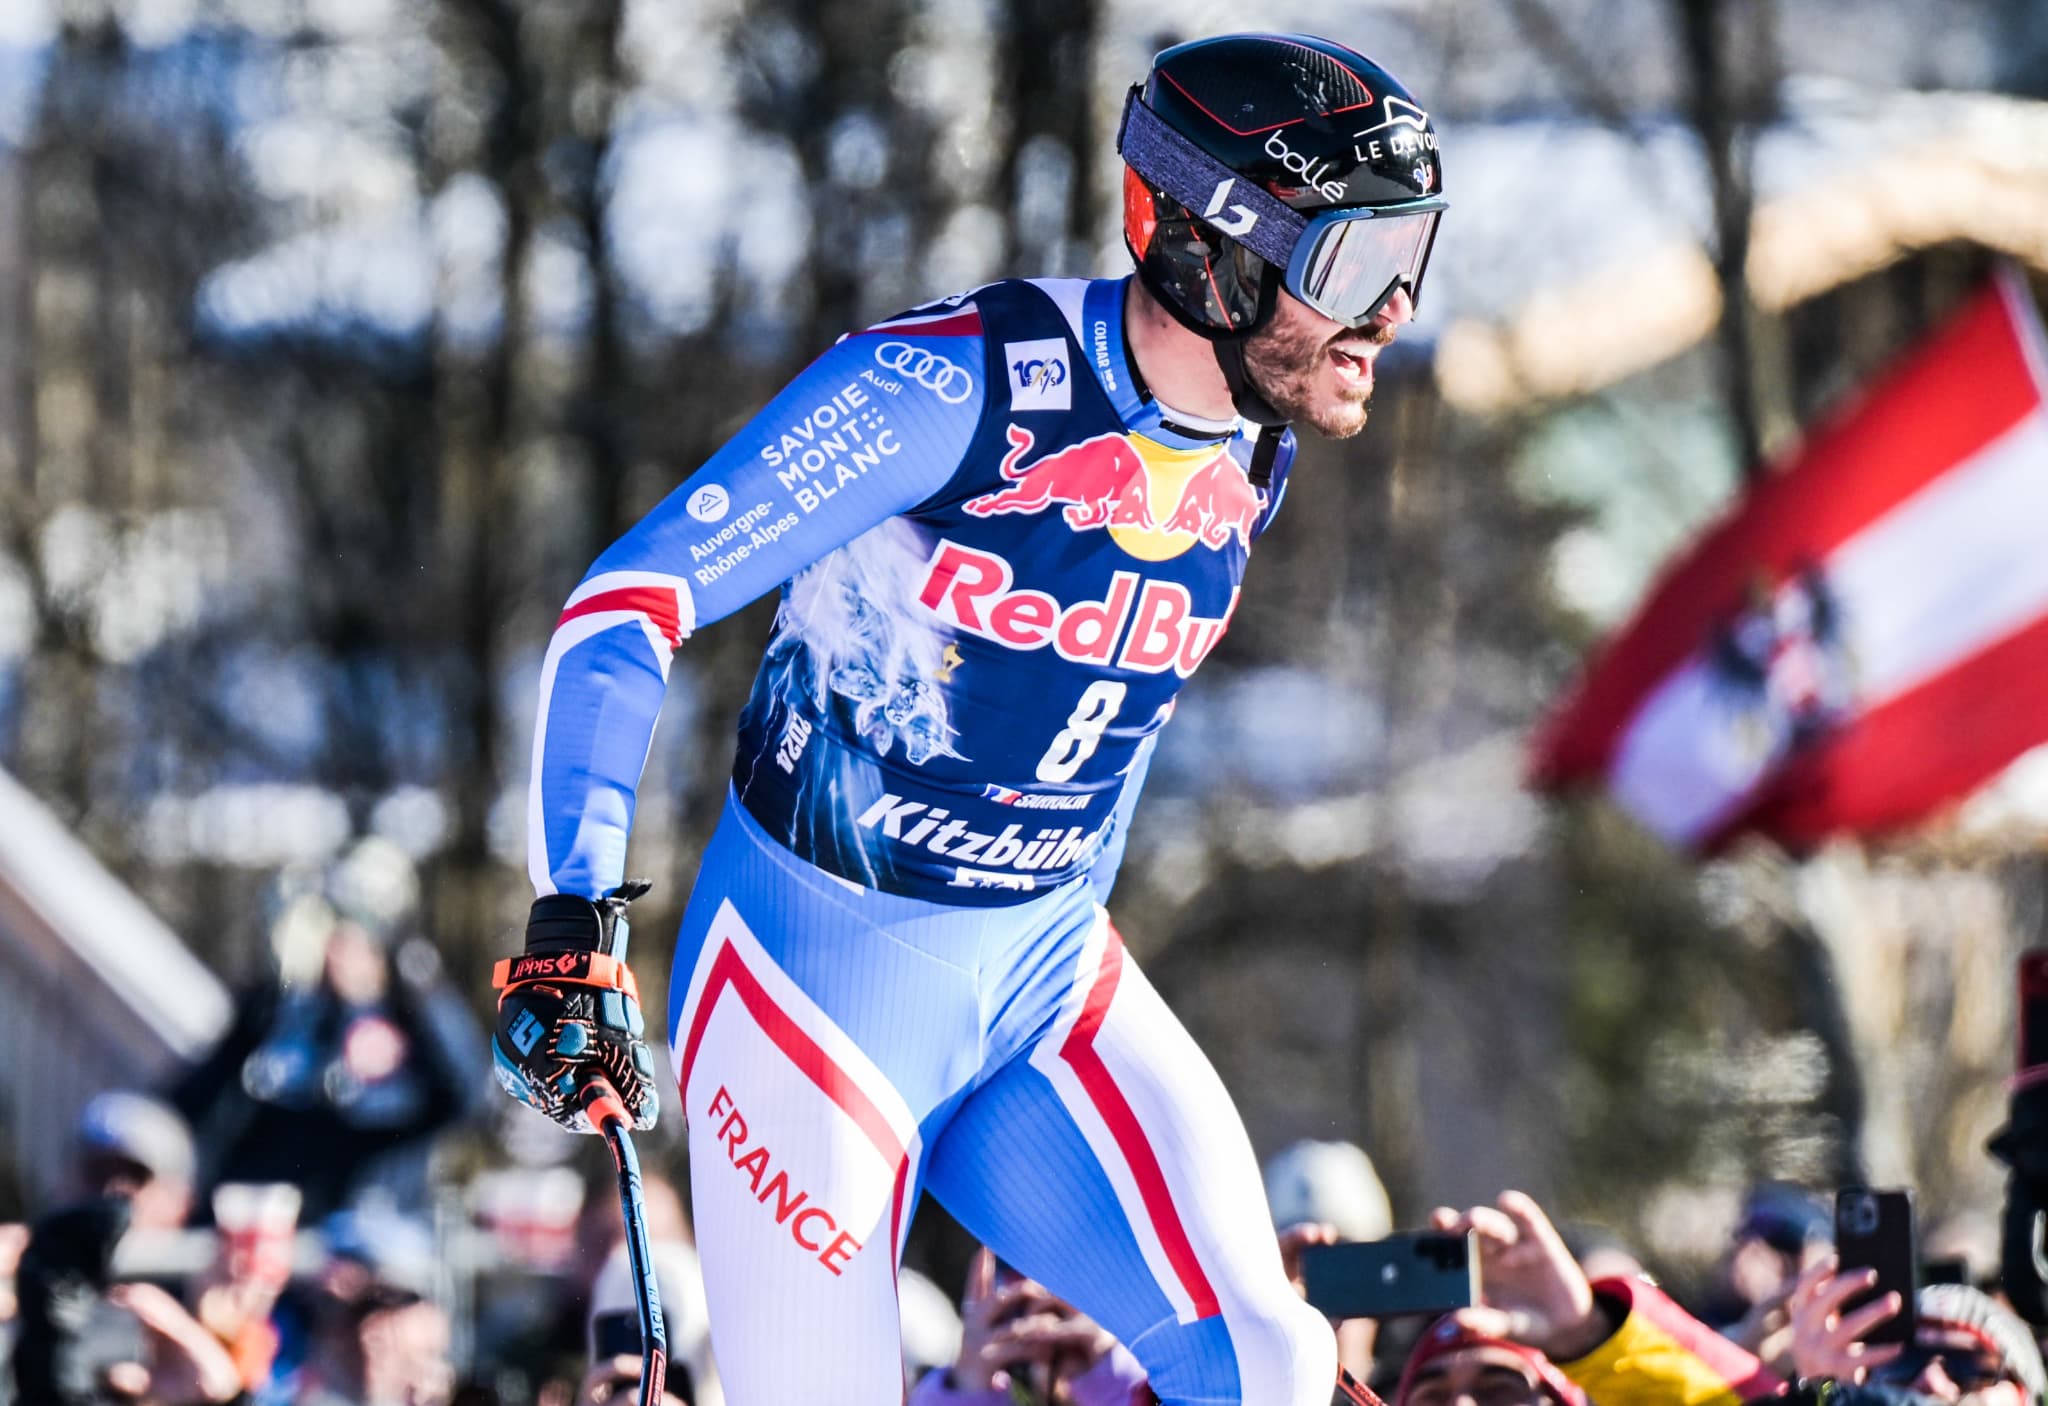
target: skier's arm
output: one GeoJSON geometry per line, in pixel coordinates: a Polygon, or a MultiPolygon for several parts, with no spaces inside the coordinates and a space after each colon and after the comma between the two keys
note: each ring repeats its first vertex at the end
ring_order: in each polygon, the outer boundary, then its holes
{"type": "Polygon", "coordinates": [[[507,1092],[572,1130],[588,1130],[601,1073],[635,1126],[652,1126],[660,1106],[633,975],[624,962],[627,903],[645,888],[622,883],[627,834],[673,651],[698,622],[718,619],[889,517],[933,495],[956,471],[980,421],[981,322],[970,308],[891,324],[842,340],[594,564],[561,615],[544,662],[529,797],[530,873],[537,889],[521,957],[498,963],[493,982],[501,993],[493,1042],[494,1069],[507,1092]]]}
{"type": "Polygon", "coordinates": [[[637,787],[663,695],[671,653],[694,628],[730,613],[868,529],[931,496],[955,472],[976,428],[983,402],[980,323],[970,306],[849,336],[823,355],[682,485],[598,559],[567,602],[544,661],[529,796],[529,872],[538,892],[599,896],[621,882],[637,787]]]}

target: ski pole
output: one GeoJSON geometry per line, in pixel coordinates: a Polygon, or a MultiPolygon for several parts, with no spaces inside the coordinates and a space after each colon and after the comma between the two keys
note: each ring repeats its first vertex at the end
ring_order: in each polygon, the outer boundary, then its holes
{"type": "Polygon", "coordinates": [[[640,1406],[660,1406],[664,1390],[667,1361],[665,1325],[649,1239],[640,1167],[630,1135],[632,1122],[610,1081],[598,1072],[585,1081],[581,1094],[586,1114],[605,1139],[615,1165],[629,1258],[634,1278],[642,1347],[642,1371],[639,1399],[640,1406]]]}

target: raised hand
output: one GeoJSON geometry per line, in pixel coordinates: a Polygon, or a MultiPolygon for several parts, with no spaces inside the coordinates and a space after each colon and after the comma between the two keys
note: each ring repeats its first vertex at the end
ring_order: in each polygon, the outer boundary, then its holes
{"type": "Polygon", "coordinates": [[[1829,1255],[1808,1268],[1795,1283],[1787,1301],[1791,1320],[1791,1357],[1800,1378],[1829,1378],[1861,1384],[1871,1370],[1899,1356],[1901,1344],[1872,1344],[1861,1341],[1868,1332],[1898,1314],[1904,1305],[1899,1294],[1891,1291],[1845,1314],[1843,1307],[1850,1298],[1875,1286],[1877,1271],[1867,1268],[1837,1274],[1836,1257],[1829,1255]]]}
{"type": "Polygon", "coordinates": [[[1494,1206],[1478,1206],[1461,1213],[1444,1206],[1431,1212],[1431,1226],[1444,1232],[1476,1234],[1481,1260],[1481,1305],[1457,1311],[1455,1318],[1474,1333],[1526,1343],[1556,1360],[1571,1360],[1595,1349],[1611,1331],[1585,1275],[1542,1208],[1527,1194],[1512,1190],[1501,1193],[1494,1206]]]}
{"type": "Polygon", "coordinates": [[[997,1282],[995,1256],[984,1247],[972,1262],[962,1310],[963,1340],[951,1372],[952,1387],[961,1392],[988,1391],[998,1374],[1028,1366],[1041,1380],[1030,1385],[1048,1394],[1055,1369],[1073,1376],[1089,1370],[1114,1348],[1114,1338],[1098,1324],[1054,1296],[1035,1281],[1020,1278],[997,1282]]]}

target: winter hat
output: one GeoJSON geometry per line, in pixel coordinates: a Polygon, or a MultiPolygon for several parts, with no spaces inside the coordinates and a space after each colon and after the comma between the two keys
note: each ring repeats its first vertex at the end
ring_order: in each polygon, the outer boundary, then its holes
{"type": "Polygon", "coordinates": [[[126,1090],[110,1090],[93,1097],[82,1113],[76,1130],[80,1149],[88,1156],[116,1157],[137,1164],[154,1176],[190,1183],[195,1173],[196,1157],[194,1141],[184,1120],[173,1108],[154,1097],[126,1090]]]}
{"type": "Polygon", "coordinates": [[[2048,1393],[2048,1372],[2030,1329],[2019,1317],[1973,1286],[1953,1283],[1935,1283],[1922,1286],[1915,1297],[1919,1321],[1961,1329],[1987,1341],[1997,1351],[2007,1369],[2024,1386],[2033,1402],[2041,1404],[2048,1393]]]}
{"type": "Polygon", "coordinates": [[[1366,1151],[1349,1142],[1304,1140],[1288,1146],[1264,1166],[1264,1185],[1276,1227],[1283,1228],[1305,1222],[1333,1223],[1343,1239],[1357,1241],[1384,1238],[1393,1227],[1389,1197],[1366,1151]]]}
{"type": "Polygon", "coordinates": [[[1414,1383],[1428,1365],[1438,1359],[1469,1348],[1486,1347],[1508,1350],[1528,1365],[1556,1406],[1591,1406],[1584,1392],[1558,1369],[1546,1355],[1529,1345],[1472,1331],[1449,1314],[1433,1323],[1424,1333],[1408,1357],[1392,1399],[1394,1406],[1404,1406],[1414,1383]]]}

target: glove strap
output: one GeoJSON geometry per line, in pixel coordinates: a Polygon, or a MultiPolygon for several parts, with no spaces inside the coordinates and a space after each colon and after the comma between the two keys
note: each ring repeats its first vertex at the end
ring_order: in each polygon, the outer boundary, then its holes
{"type": "Polygon", "coordinates": [[[638,1003],[637,985],[631,970],[624,962],[606,954],[586,949],[552,952],[531,952],[516,958],[501,959],[494,965],[492,983],[494,989],[508,991],[533,982],[552,980],[621,991],[638,1003]]]}

